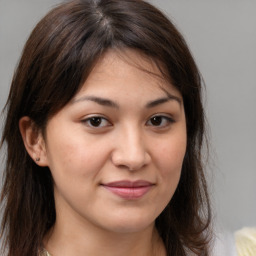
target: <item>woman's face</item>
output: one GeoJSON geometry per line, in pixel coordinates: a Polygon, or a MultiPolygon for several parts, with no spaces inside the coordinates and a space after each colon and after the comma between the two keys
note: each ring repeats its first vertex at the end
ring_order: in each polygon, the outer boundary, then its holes
{"type": "Polygon", "coordinates": [[[50,168],[53,177],[57,218],[69,220],[70,225],[88,226],[115,232],[135,232],[153,225],[155,220],[171,199],[179,182],[183,160],[186,149],[186,123],[182,98],[179,92],[170,84],[160,78],[161,74],[154,64],[135,51],[125,50],[126,60],[114,51],[108,51],[97,64],[80,90],[66,106],[50,119],[46,127],[45,144],[46,165],[50,168]],[[138,66],[144,68],[143,72],[138,66]]]}

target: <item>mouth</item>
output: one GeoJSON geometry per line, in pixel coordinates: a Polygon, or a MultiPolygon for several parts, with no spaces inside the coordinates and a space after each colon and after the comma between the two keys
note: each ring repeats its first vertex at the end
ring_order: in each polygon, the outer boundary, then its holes
{"type": "Polygon", "coordinates": [[[111,183],[101,184],[104,188],[116,195],[124,199],[129,200],[133,200],[138,199],[144,196],[150,190],[151,190],[154,185],[153,183],[147,181],[141,180],[135,181],[121,180],[123,181],[109,182],[111,183]]]}

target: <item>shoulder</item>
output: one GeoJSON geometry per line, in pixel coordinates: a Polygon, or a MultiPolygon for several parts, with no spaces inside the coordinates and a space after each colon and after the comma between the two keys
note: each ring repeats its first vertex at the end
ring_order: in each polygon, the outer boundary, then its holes
{"type": "Polygon", "coordinates": [[[220,232],[222,233],[217,233],[215,236],[214,242],[212,250],[212,256],[221,256],[226,255],[233,256],[237,256],[236,249],[235,238],[233,233],[231,232],[220,232]]]}

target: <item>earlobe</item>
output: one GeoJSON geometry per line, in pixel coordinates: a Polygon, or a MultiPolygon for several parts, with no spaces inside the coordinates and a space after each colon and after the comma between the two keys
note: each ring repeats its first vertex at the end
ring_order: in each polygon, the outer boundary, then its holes
{"type": "Polygon", "coordinates": [[[47,156],[46,151],[45,142],[42,133],[35,124],[29,117],[25,116],[19,120],[19,127],[23,142],[26,149],[31,158],[35,161],[37,165],[42,166],[48,166],[47,156]]]}

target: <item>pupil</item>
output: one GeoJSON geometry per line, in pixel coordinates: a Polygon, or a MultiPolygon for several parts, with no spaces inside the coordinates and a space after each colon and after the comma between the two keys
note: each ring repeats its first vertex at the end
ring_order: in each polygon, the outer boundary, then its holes
{"type": "Polygon", "coordinates": [[[162,121],[162,117],[153,117],[151,121],[154,126],[158,126],[161,125],[162,121]]]}
{"type": "Polygon", "coordinates": [[[91,118],[90,122],[92,126],[98,127],[101,123],[101,118],[99,117],[95,117],[91,118]]]}

